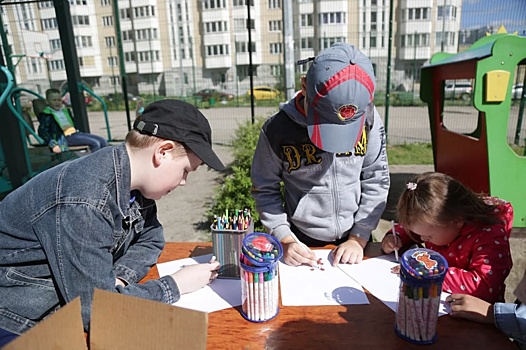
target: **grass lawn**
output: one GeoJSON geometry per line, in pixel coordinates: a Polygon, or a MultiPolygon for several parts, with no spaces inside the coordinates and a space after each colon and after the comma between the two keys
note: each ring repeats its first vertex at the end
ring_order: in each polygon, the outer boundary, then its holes
{"type": "Polygon", "coordinates": [[[431,144],[423,143],[406,143],[408,144],[392,145],[387,145],[387,150],[388,160],[389,164],[394,165],[404,165],[427,164],[433,164],[433,153],[431,144]]]}
{"type": "MultiPolygon", "coordinates": [[[[432,145],[429,143],[406,143],[408,144],[392,145],[387,145],[388,163],[394,165],[405,165],[428,164],[433,164],[433,156],[432,145]]],[[[521,156],[525,155],[525,148],[514,145],[510,145],[514,152],[521,156]]]]}

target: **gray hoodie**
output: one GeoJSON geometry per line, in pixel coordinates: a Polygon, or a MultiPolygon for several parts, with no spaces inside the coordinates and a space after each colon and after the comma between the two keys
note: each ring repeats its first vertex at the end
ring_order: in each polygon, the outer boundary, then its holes
{"type": "Polygon", "coordinates": [[[385,128],[375,107],[373,115],[366,122],[362,139],[352,152],[337,154],[326,152],[315,147],[309,139],[305,115],[296,107],[301,105],[301,96],[297,94],[294,98],[281,106],[280,111],[268,119],[262,128],[251,167],[252,193],[263,224],[279,241],[291,234],[290,221],[307,236],[321,241],[332,242],[350,234],[368,240],[373,229],[375,229],[385,208],[390,182],[385,144],[385,128]],[[284,183],[284,194],[282,195],[280,181],[284,183]]]}

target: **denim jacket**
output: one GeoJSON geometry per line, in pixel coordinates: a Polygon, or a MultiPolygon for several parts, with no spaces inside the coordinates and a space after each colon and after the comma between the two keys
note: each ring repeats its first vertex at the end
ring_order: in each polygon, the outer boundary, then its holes
{"type": "Polygon", "coordinates": [[[121,144],[57,166],[40,174],[7,196],[0,203],[0,327],[16,334],[21,334],[65,304],[77,297],[81,297],[84,328],[88,330],[93,289],[97,288],[172,304],[179,299],[180,294],[174,279],[168,276],[138,284],[156,261],[164,245],[162,226],[157,219],[155,201],[147,199],[138,193],[134,202],[130,204],[130,162],[125,145],[121,144]],[[116,286],[116,277],[126,281],[126,287],[116,286]]]}
{"type": "Polygon", "coordinates": [[[520,349],[526,350],[526,270],[525,274],[514,292],[517,297],[516,303],[494,303],[494,315],[496,327],[514,340],[520,349]]]}

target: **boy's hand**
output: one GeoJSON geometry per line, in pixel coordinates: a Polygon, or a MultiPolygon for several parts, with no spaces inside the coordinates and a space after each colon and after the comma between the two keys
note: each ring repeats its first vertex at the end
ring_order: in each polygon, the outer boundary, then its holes
{"type": "Polygon", "coordinates": [[[473,296],[464,294],[452,294],[446,298],[446,302],[450,303],[451,309],[450,315],[454,317],[464,318],[470,320],[482,323],[487,323],[494,324],[494,312],[493,305],[483,300],[473,296]]]}
{"type": "Polygon", "coordinates": [[[382,240],[381,245],[382,250],[385,254],[389,254],[395,250],[396,249],[401,249],[402,247],[402,243],[400,238],[398,238],[397,243],[398,244],[395,244],[394,235],[390,233],[386,234],[382,240]]]}
{"type": "Polygon", "coordinates": [[[217,271],[220,267],[220,263],[216,261],[212,261],[208,263],[196,264],[186,266],[171,275],[175,280],[181,294],[191,293],[211,283],[218,275],[217,271]]]}
{"type": "Polygon", "coordinates": [[[61,150],[59,145],[55,145],[52,149],[52,152],[57,154],[62,152],[61,151],[61,150]]]}
{"type": "Polygon", "coordinates": [[[363,259],[364,247],[367,243],[367,241],[361,238],[355,237],[351,237],[346,242],[342,243],[332,251],[333,262],[333,266],[337,266],[339,262],[340,263],[347,263],[351,264],[360,263],[363,259]]]}
{"type": "Polygon", "coordinates": [[[287,265],[294,266],[304,265],[314,266],[316,263],[316,256],[314,252],[305,245],[301,245],[293,240],[291,241],[286,239],[281,242],[284,250],[283,255],[283,260],[287,265]]]}

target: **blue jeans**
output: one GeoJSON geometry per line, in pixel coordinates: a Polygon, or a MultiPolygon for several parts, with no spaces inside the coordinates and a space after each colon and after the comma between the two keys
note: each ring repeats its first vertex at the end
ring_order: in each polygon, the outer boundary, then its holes
{"type": "Polygon", "coordinates": [[[1,328],[0,329],[0,347],[2,347],[6,345],[8,343],[15,339],[18,335],[7,331],[1,328]]]}
{"type": "Polygon", "coordinates": [[[77,146],[88,145],[92,153],[108,145],[107,141],[103,138],[97,135],[80,132],[76,132],[66,137],[69,146],[77,146]]]}

